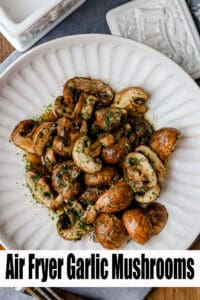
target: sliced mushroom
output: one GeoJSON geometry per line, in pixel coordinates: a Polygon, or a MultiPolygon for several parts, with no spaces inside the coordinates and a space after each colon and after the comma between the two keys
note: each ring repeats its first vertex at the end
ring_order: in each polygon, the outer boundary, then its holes
{"type": "Polygon", "coordinates": [[[156,172],[157,173],[159,182],[162,184],[165,180],[167,173],[165,166],[163,164],[157,154],[153,151],[147,146],[143,145],[141,145],[134,150],[137,152],[139,152],[143,154],[147,157],[151,164],[153,168],[156,172]]]}
{"type": "Polygon", "coordinates": [[[154,187],[153,187],[145,193],[141,195],[135,195],[135,200],[140,203],[143,204],[148,204],[154,202],[160,195],[160,187],[158,184],[154,187]]]}
{"type": "Polygon", "coordinates": [[[75,100],[73,96],[73,94],[68,88],[64,86],[63,91],[63,96],[65,103],[68,107],[73,108],[75,104],[75,100]]]}
{"type": "Polygon", "coordinates": [[[95,226],[95,240],[99,242],[104,248],[109,249],[117,249],[122,247],[126,244],[128,240],[128,236],[126,232],[125,228],[121,220],[114,215],[110,214],[106,214],[104,213],[99,215],[96,221],[95,226]]]}
{"type": "Polygon", "coordinates": [[[134,192],[145,192],[147,191],[151,188],[156,186],[157,184],[157,178],[156,174],[148,160],[143,154],[136,152],[131,152],[133,153],[129,153],[125,160],[123,164],[123,170],[129,184],[134,192]]]}
{"type": "Polygon", "coordinates": [[[95,187],[87,187],[84,191],[79,198],[79,201],[84,205],[94,205],[95,203],[101,195],[105,192],[105,188],[95,187]]]}
{"type": "Polygon", "coordinates": [[[82,189],[81,184],[80,182],[75,180],[76,181],[71,182],[67,184],[66,185],[62,190],[62,196],[64,199],[64,201],[68,203],[69,202],[75,200],[78,195],[80,194],[82,189]]]}
{"type": "Polygon", "coordinates": [[[95,173],[90,174],[86,173],[84,175],[84,181],[87,186],[101,186],[108,185],[115,182],[119,179],[119,174],[118,170],[114,167],[109,166],[105,166],[99,171],[95,173]]]}
{"type": "Polygon", "coordinates": [[[53,141],[54,136],[53,135],[55,131],[56,127],[55,128],[55,123],[50,122],[47,122],[43,123],[36,128],[33,135],[33,140],[35,153],[40,156],[42,156],[43,153],[48,144],[53,141]]]}
{"type": "Polygon", "coordinates": [[[93,159],[94,158],[100,155],[101,151],[101,144],[98,139],[97,141],[92,144],[91,143],[90,150],[90,155],[93,159]]]}
{"type": "Polygon", "coordinates": [[[113,99],[113,92],[110,87],[101,81],[99,80],[89,78],[79,77],[74,77],[66,82],[65,87],[69,89],[73,92],[75,91],[79,91],[90,94],[96,96],[98,100],[97,105],[100,106],[109,106],[111,103],[113,99]]]}
{"type": "Polygon", "coordinates": [[[97,172],[102,168],[102,164],[100,160],[98,159],[93,159],[90,154],[90,150],[91,142],[90,138],[87,136],[82,136],[75,142],[72,153],[73,158],[76,165],[83,171],[87,173],[93,173],[97,172]]]}
{"type": "Polygon", "coordinates": [[[126,110],[120,108],[112,107],[106,107],[108,108],[103,108],[96,111],[95,114],[95,120],[97,125],[101,130],[106,131],[110,131],[114,130],[120,126],[123,117],[126,117],[127,113],[126,110]]]}
{"type": "Polygon", "coordinates": [[[138,116],[134,116],[136,117],[132,117],[129,121],[131,124],[133,129],[133,133],[135,134],[134,146],[136,147],[140,145],[147,144],[149,141],[153,132],[153,129],[149,122],[142,117],[138,116]]]}
{"type": "Polygon", "coordinates": [[[122,137],[113,145],[102,149],[102,159],[105,163],[113,165],[116,165],[123,161],[126,155],[130,152],[131,146],[129,142],[129,139],[125,137],[122,137]]]}
{"type": "Polygon", "coordinates": [[[132,200],[133,196],[132,191],[129,185],[123,180],[118,182],[113,185],[104,193],[100,196],[95,205],[95,207],[99,212],[110,213],[115,213],[123,210],[127,208],[130,204],[132,200]]]}
{"type": "Polygon", "coordinates": [[[62,96],[58,96],[60,97],[57,97],[54,103],[53,110],[54,113],[56,117],[66,117],[70,118],[72,117],[73,107],[67,105],[69,104],[66,102],[64,97],[62,96]]]}
{"type": "Polygon", "coordinates": [[[56,164],[57,163],[56,156],[54,151],[51,147],[47,149],[45,153],[44,158],[45,165],[50,172],[51,172],[53,168],[56,164]]]}
{"type": "Polygon", "coordinates": [[[12,132],[11,137],[12,142],[17,146],[26,151],[30,153],[35,153],[34,145],[32,139],[33,134],[35,129],[35,121],[33,120],[25,120],[20,122],[19,122],[12,132]]]}
{"type": "Polygon", "coordinates": [[[57,225],[58,234],[63,238],[67,240],[78,240],[84,235],[88,233],[93,230],[93,225],[84,223],[80,220],[81,216],[83,216],[84,212],[80,204],[79,205],[77,201],[76,202],[72,202],[64,208],[64,212],[60,217],[58,222],[57,225]]]}
{"type": "Polygon", "coordinates": [[[168,218],[168,214],[166,209],[165,206],[159,203],[154,203],[148,207],[147,210],[148,214],[149,214],[152,226],[152,236],[155,235],[157,235],[164,227],[166,223],[168,218]]]}
{"type": "Polygon", "coordinates": [[[69,142],[69,141],[65,139],[58,136],[56,136],[53,141],[53,150],[58,154],[61,156],[65,156],[66,158],[70,158],[72,155],[72,151],[73,147],[69,142]]]}
{"type": "Polygon", "coordinates": [[[51,203],[50,206],[50,208],[54,211],[58,210],[60,206],[62,206],[64,202],[64,199],[60,193],[51,203]]]}
{"type": "Polygon", "coordinates": [[[142,114],[146,112],[147,110],[145,104],[149,97],[148,93],[145,92],[142,88],[136,87],[132,87],[121,90],[120,92],[116,93],[112,107],[116,107],[126,109],[130,115],[134,116],[138,114],[142,114]]]}
{"type": "Polygon", "coordinates": [[[147,213],[145,209],[141,208],[136,208],[128,210],[127,210],[123,213],[122,218],[125,227],[128,232],[129,236],[135,241],[138,243],[143,244],[147,242],[150,238],[151,236],[152,228],[149,215],[147,213]]]}
{"type": "Polygon", "coordinates": [[[151,137],[149,145],[156,153],[164,163],[166,163],[170,155],[174,150],[178,140],[180,136],[180,132],[177,129],[173,128],[162,128],[160,129],[155,131],[151,137]]]}
{"type": "Polygon", "coordinates": [[[79,168],[75,165],[73,161],[69,161],[61,163],[60,163],[55,166],[52,173],[52,184],[54,188],[58,193],[62,193],[63,189],[69,186],[70,186],[71,182],[72,182],[79,176],[80,172],[79,168]]]}
{"type": "Polygon", "coordinates": [[[27,170],[25,175],[27,184],[31,191],[35,199],[42,203],[49,208],[51,207],[51,204],[54,199],[53,193],[51,188],[50,185],[49,185],[46,177],[40,175],[40,174],[33,170],[27,170]]]}

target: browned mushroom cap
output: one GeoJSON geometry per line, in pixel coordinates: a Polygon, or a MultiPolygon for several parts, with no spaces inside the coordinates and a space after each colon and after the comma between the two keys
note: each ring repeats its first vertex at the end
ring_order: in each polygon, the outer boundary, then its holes
{"type": "Polygon", "coordinates": [[[127,208],[130,204],[132,200],[133,196],[132,191],[129,185],[123,180],[118,182],[111,186],[111,188],[109,189],[104,193],[100,196],[95,205],[96,209],[101,212],[110,213],[115,213],[123,210],[127,208]]]}
{"type": "Polygon", "coordinates": [[[61,193],[65,187],[66,187],[78,177],[80,173],[80,169],[75,165],[73,161],[68,161],[66,162],[60,163],[55,166],[52,173],[52,184],[55,190],[59,193],[61,193]]]}
{"type": "Polygon", "coordinates": [[[95,221],[97,217],[98,213],[94,205],[88,205],[82,217],[81,216],[81,221],[85,224],[94,224],[95,221]]]}
{"type": "Polygon", "coordinates": [[[57,97],[54,103],[53,110],[54,113],[56,117],[66,117],[71,118],[72,116],[73,107],[69,106],[67,102],[66,102],[64,97],[62,96],[58,96],[60,97],[57,97]]]}
{"type": "Polygon", "coordinates": [[[40,156],[42,156],[43,153],[48,144],[53,140],[53,135],[55,131],[56,127],[55,128],[55,123],[50,122],[46,122],[44,123],[43,123],[36,128],[33,135],[33,140],[35,153],[40,156]]]}
{"type": "Polygon", "coordinates": [[[131,209],[124,212],[122,216],[123,223],[131,238],[138,243],[143,244],[147,242],[150,238],[151,236],[152,228],[149,215],[147,213],[144,208],[134,208],[136,209],[131,209]]]}
{"type": "Polygon", "coordinates": [[[79,200],[82,204],[87,205],[91,205],[95,204],[95,203],[101,195],[105,192],[105,188],[95,187],[87,187],[83,192],[79,198],[79,200]]]}
{"type": "Polygon", "coordinates": [[[146,112],[147,110],[146,105],[145,107],[145,102],[148,100],[149,96],[142,88],[136,87],[131,87],[124,89],[117,93],[116,93],[112,107],[116,107],[126,109],[130,115],[134,116],[138,114],[142,114],[146,112]]]}
{"type": "Polygon", "coordinates": [[[157,235],[164,227],[166,223],[168,218],[168,214],[166,209],[165,206],[159,203],[154,203],[148,207],[147,210],[148,214],[149,214],[152,226],[152,235],[157,235]]]}
{"type": "Polygon", "coordinates": [[[58,136],[57,135],[54,139],[53,144],[53,150],[58,154],[61,156],[65,156],[66,158],[70,158],[72,155],[72,151],[73,147],[69,141],[65,139],[58,136]]]}
{"type": "Polygon", "coordinates": [[[126,231],[124,226],[121,220],[115,216],[111,214],[107,214],[103,213],[98,216],[95,225],[95,240],[97,240],[104,248],[109,249],[117,249],[122,247],[126,244],[128,239],[126,231]]]}
{"type": "Polygon", "coordinates": [[[106,131],[111,131],[119,127],[121,123],[123,117],[126,117],[127,113],[126,110],[120,109],[121,108],[110,107],[106,107],[108,108],[103,108],[96,111],[95,114],[95,120],[97,125],[101,130],[106,131]]]}
{"type": "Polygon", "coordinates": [[[33,133],[35,129],[35,121],[33,120],[25,120],[20,122],[19,122],[12,132],[11,137],[12,142],[17,146],[26,151],[30,153],[35,153],[34,147],[32,139],[33,133]]]}
{"type": "Polygon", "coordinates": [[[49,208],[51,207],[51,204],[54,199],[53,193],[51,188],[50,185],[49,185],[46,177],[40,175],[40,174],[33,170],[27,170],[25,175],[27,184],[29,187],[35,199],[42,203],[49,208]]]}
{"type": "Polygon", "coordinates": [[[101,170],[97,172],[92,174],[86,173],[84,175],[84,181],[87,186],[98,186],[109,185],[112,181],[112,183],[116,182],[119,178],[119,173],[117,169],[114,167],[106,166],[101,169],[101,170]]]}
{"type": "Polygon", "coordinates": [[[177,129],[173,128],[162,128],[160,129],[155,131],[151,137],[149,145],[158,155],[163,162],[166,163],[170,155],[174,150],[178,139],[180,135],[180,133],[177,129]]]}
{"type": "Polygon", "coordinates": [[[129,152],[131,148],[129,141],[129,139],[125,137],[122,137],[120,140],[113,145],[109,147],[106,147],[102,149],[102,158],[105,163],[113,165],[120,164],[118,163],[122,162],[125,157],[129,152]]]}
{"type": "Polygon", "coordinates": [[[72,93],[79,91],[82,92],[97,96],[98,101],[97,104],[99,106],[109,106],[111,103],[113,99],[113,92],[110,87],[103,82],[99,80],[89,78],[79,77],[75,77],[66,82],[65,87],[66,87],[72,91],[72,93]]]}

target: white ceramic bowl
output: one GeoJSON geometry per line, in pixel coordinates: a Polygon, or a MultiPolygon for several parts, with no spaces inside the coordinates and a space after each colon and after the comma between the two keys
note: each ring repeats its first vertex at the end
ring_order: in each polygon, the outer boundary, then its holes
{"type": "Polygon", "coordinates": [[[53,28],[82,4],[87,0],[18,0],[0,0],[0,30],[15,48],[20,51],[24,51],[28,49],[41,38],[49,32],[53,28]]]}
{"type": "Polygon", "coordinates": [[[139,245],[131,240],[124,249],[184,249],[189,247],[199,233],[200,226],[200,94],[198,86],[180,67],[161,54],[144,45],[121,38],[103,35],[81,35],[55,40],[34,49],[19,59],[5,71],[0,80],[0,237],[4,245],[10,249],[102,249],[100,245],[91,241],[91,237],[84,237],[81,241],[75,242],[65,241],[57,235],[55,223],[49,216],[48,210],[38,205],[34,207],[30,191],[25,187],[24,172],[24,165],[22,161],[22,152],[9,142],[9,136],[13,128],[20,120],[30,118],[41,113],[45,105],[51,103],[62,91],[62,84],[68,79],[74,76],[88,76],[104,80],[116,91],[132,85],[141,86],[150,93],[148,117],[155,127],[172,126],[180,130],[182,135],[177,151],[172,155],[169,166],[169,177],[165,188],[158,201],[165,205],[169,213],[169,218],[165,228],[158,236],[154,237],[145,245],[139,245]]]}

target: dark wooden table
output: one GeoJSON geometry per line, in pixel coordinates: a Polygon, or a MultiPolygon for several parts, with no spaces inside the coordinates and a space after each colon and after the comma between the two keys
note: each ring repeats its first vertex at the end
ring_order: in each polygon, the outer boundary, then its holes
{"type": "MultiPolygon", "coordinates": [[[[200,300],[200,288],[157,288],[152,290],[145,300],[196,300],[200,300]]],[[[14,49],[4,37],[0,34],[0,64],[12,51],[13,53],[14,49]]],[[[66,292],[65,296],[65,300],[81,300],[84,298],[75,296],[73,298],[70,293],[69,296],[66,292]]],[[[200,250],[200,241],[199,241],[191,248],[194,250],[200,250]]]]}

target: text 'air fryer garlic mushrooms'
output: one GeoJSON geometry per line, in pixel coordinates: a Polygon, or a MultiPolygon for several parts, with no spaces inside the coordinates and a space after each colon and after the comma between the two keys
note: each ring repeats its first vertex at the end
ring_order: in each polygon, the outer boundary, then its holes
{"type": "Polygon", "coordinates": [[[117,249],[122,248],[131,240],[137,243],[144,244],[153,236],[157,235],[163,230],[168,218],[167,210],[163,204],[155,202],[162,193],[162,186],[167,178],[167,162],[177,143],[180,134],[176,128],[162,128],[155,131],[146,118],[147,104],[150,95],[140,87],[129,87],[115,93],[108,84],[96,79],[80,77],[75,77],[64,83],[63,94],[58,96],[50,109],[36,120],[31,119],[20,121],[11,134],[11,141],[18,147],[25,151],[26,165],[25,178],[32,195],[37,201],[56,214],[58,235],[63,239],[71,241],[80,239],[85,235],[93,233],[93,240],[108,249],[117,249]]]}

